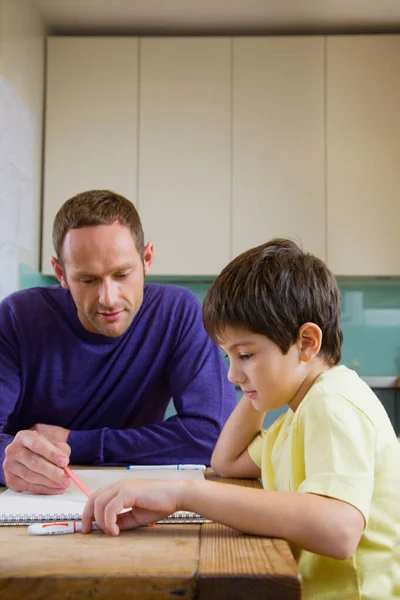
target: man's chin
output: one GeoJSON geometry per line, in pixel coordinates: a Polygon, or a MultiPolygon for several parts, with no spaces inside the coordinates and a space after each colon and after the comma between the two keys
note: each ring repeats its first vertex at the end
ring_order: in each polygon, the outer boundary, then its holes
{"type": "Polygon", "coordinates": [[[118,323],[100,324],[97,322],[93,322],[93,324],[99,334],[103,335],[107,337],[111,337],[116,338],[122,336],[126,332],[129,327],[131,320],[128,322],[125,318],[123,323],[119,322],[118,323]]]}

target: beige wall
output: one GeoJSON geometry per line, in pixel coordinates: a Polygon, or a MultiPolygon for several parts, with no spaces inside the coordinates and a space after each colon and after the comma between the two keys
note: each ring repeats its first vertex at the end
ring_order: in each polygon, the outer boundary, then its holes
{"type": "Polygon", "coordinates": [[[17,255],[19,262],[23,262],[35,268],[39,268],[39,262],[41,207],[42,136],[43,116],[44,61],[45,35],[44,25],[40,16],[30,0],[0,0],[0,73],[5,78],[32,113],[34,119],[35,127],[33,146],[33,192],[32,197],[33,207],[32,229],[33,243],[31,252],[17,247],[17,255]]]}

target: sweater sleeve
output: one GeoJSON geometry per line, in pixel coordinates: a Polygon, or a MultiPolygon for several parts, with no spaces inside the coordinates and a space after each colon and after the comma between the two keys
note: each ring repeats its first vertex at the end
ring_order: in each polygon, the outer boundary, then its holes
{"type": "Polygon", "coordinates": [[[13,325],[11,312],[6,302],[4,300],[0,305],[0,486],[5,484],[3,465],[6,447],[13,441],[13,436],[6,434],[5,430],[9,417],[13,412],[19,400],[21,387],[20,370],[17,336],[13,325]]]}
{"type": "Polygon", "coordinates": [[[166,373],[177,414],[162,422],[139,428],[118,430],[106,428],[88,431],[71,431],[68,440],[72,450],[71,461],[76,464],[172,464],[181,462],[210,464],[211,455],[223,425],[236,404],[235,388],[227,379],[227,370],[219,349],[210,339],[202,326],[201,307],[194,295],[184,291],[177,314],[176,334],[166,373]]]}

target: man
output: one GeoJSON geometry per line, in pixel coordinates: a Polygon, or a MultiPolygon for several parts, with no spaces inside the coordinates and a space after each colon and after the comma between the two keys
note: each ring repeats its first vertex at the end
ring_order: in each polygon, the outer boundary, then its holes
{"type": "Polygon", "coordinates": [[[62,468],[69,463],[101,465],[119,464],[208,463],[220,431],[235,404],[234,387],[227,382],[225,366],[217,346],[208,338],[203,327],[200,304],[188,290],[174,286],[144,285],[144,276],[148,274],[154,253],[153,243],[145,245],[139,214],[126,198],[107,190],[94,190],[74,196],[62,206],[55,217],[53,239],[56,257],[52,257],[52,266],[61,286],[30,289],[13,294],[0,303],[0,465],[0,482],[17,491],[50,494],[62,493],[71,483],[62,468]],[[165,410],[172,396],[177,414],[163,422],[165,410]]]}

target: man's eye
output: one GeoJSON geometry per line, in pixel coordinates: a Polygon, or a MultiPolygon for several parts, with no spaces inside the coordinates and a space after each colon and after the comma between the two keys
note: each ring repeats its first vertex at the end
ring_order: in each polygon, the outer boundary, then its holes
{"type": "Polygon", "coordinates": [[[94,281],[94,279],[84,279],[80,281],[82,282],[81,283],[89,285],[93,283],[94,281]]]}
{"type": "Polygon", "coordinates": [[[117,274],[116,277],[118,279],[123,279],[127,277],[128,275],[128,273],[120,273],[122,274],[117,274]]]}
{"type": "Polygon", "coordinates": [[[240,359],[246,361],[244,360],[248,360],[254,355],[250,354],[241,354],[240,357],[240,359]]]}

